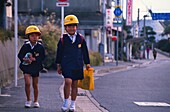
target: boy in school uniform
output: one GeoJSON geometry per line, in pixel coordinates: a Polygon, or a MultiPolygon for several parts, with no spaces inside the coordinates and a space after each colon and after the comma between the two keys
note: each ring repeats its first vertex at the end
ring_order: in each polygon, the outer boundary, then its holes
{"type": "Polygon", "coordinates": [[[86,69],[90,68],[90,64],[89,55],[87,47],[86,42],[82,35],[77,32],[77,27],[79,22],[76,16],[74,15],[67,15],[64,20],[64,24],[66,32],[68,33],[64,34],[63,35],[63,36],[58,43],[57,53],[56,58],[57,70],[58,74],[62,74],[64,77],[65,84],[64,85],[64,101],[62,107],[61,106],[62,111],[67,111],[68,109],[71,111],[75,111],[75,102],[78,90],[77,85],[78,80],[80,80],[84,78],[83,73],[83,68],[84,64],[86,65],[86,69]],[[69,108],[69,101],[70,89],[71,91],[71,103],[69,108]]]}
{"type": "Polygon", "coordinates": [[[32,82],[34,93],[34,100],[33,107],[38,108],[40,107],[40,105],[38,101],[38,96],[39,92],[38,87],[39,73],[43,68],[42,63],[45,58],[45,50],[43,44],[39,42],[38,41],[40,37],[41,33],[38,27],[33,25],[31,25],[27,27],[25,33],[29,41],[25,42],[23,46],[21,48],[18,54],[18,58],[19,58],[21,63],[20,64],[20,69],[23,71],[25,83],[25,91],[27,99],[25,103],[25,107],[28,108],[30,108],[32,103],[30,94],[31,76],[32,78],[32,82]]]}

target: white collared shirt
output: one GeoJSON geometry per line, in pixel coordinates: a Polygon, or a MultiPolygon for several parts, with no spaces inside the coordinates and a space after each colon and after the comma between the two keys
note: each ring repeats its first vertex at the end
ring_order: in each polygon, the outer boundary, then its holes
{"type": "Polygon", "coordinates": [[[27,45],[28,43],[31,47],[32,50],[36,45],[38,43],[36,42],[37,43],[33,46],[30,41],[26,42],[27,45]]]}
{"type": "Polygon", "coordinates": [[[71,42],[74,43],[76,39],[77,33],[76,31],[74,35],[72,35],[68,34],[69,38],[73,41],[71,42]]]}

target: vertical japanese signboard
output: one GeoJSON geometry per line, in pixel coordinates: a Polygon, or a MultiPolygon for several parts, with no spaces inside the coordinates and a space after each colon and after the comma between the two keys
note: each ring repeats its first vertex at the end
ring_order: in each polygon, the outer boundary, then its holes
{"type": "Polygon", "coordinates": [[[112,9],[106,9],[106,27],[110,27],[111,29],[113,21],[112,13],[112,9]]]}
{"type": "Polygon", "coordinates": [[[126,4],[127,2],[127,6],[126,19],[126,24],[127,26],[131,26],[132,24],[132,4],[133,0],[127,0],[126,4]]]}

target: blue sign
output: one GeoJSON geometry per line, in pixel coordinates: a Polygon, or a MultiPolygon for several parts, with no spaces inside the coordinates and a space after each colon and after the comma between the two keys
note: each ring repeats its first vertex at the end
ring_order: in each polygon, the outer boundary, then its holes
{"type": "Polygon", "coordinates": [[[115,8],[114,12],[115,16],[118,16],[116,17],[121,16],[122,12],[121,8],[117,7],[118,8],[115,8]]]}
{"type": "Polygon", "coordinates": [[[170,20],[170,13],[152,13],[152,20],[170,20]]]}
{"type": "Polygon", "coordinates": [[[122,27],[122,22],[113,22],[113,27],[122,27]]]}

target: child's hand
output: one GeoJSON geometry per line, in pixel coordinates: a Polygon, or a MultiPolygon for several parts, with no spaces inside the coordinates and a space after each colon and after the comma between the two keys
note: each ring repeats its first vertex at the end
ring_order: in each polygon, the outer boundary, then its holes
{"type": "Polygon", "coordinates": [[[58,74],[62,75],[60,74],[62,74],[62,70],[61,69],[57,69],[58,74]]]}
{"type": "Polygon", "coordinates": [[[29,58],[31,61],[35,61],[36,60],[31,54],[29,58]]]}
{"type": "Polygon", "coordinates": [[[87,70],[91,67],[90,64],[87,64],[86,66],[86,70],[87,70]]]}
{"type": "Polygon", "coordinates": [[[23,61],[29,64],[33,63],[31,62],[33,61],[28,58],[25,58],[24,56],[23,61]]]}
{"type": "Polygon", "coordinates": [[[62,74],[62,70],[60,64],[57,64],[57,70],[58,74],[62,75],[60,74],[62,74]]]}

